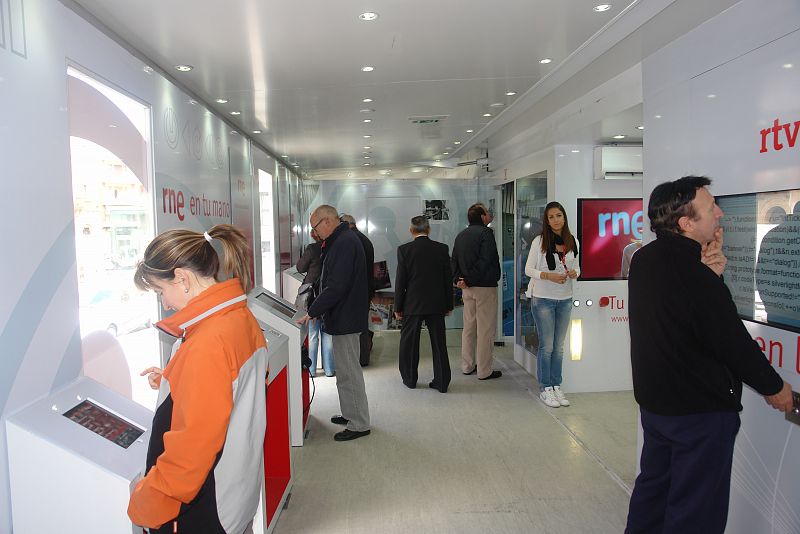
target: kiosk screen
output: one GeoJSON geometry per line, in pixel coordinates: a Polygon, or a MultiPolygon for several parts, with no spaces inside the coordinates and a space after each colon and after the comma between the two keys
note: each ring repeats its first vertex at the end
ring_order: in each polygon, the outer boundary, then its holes
{"type": "Polygon", "coordinates": [[[66,417],[93,432],[126,449],[143,434],[144,430],[123,419],[86,399],[63,414],[66,417]]]}
{"type": "Polygon", "coordinates": [[[257,295],[256,299],[271,309],[281,314],[290,319],[296,314],[296,310],[285,304],[265,293],[261,293],[257,295]]]}
{"type": "Polygon", "coordinates": [[[800,290],[800,190],[783,191],[723,196],[717,197],[717,204],[725,213],[720,223],[724,230],[723,251],[727,258],[727,264],[723,278],[731,293],[740,316],[745,319],[788,330],[800,332],[800,306],[797,301],[800,290]]]}

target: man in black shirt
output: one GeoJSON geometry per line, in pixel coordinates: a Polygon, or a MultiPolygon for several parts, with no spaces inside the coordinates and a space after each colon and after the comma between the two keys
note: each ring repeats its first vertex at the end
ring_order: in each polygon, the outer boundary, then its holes
{"type": "Polygon", "coordinates": [[[492,350],[497,328],[497,288],[501,273],[499,259],[493,230],[487,226],[493,221],[492,213],[481,203],[477,203],[469,207],[467,214],[469,226],[458,234],[454,242],[452,258],[452,269],[455,285],[462,290],[463,310],[462,353],[462,372],[467,375],[475,373],[481,381],[502,377],[502,371],[492,369],[492,350]]]}
{"type": "Polygon", "coordinates": [[[649,199],[648,214],[657,239],[640,249],[632,258],[629,280],[629,319],[634,393],[640,409],[644,439],[640,469],[631,498],[626,533],[675,532],[722,533],[726,526],[734,442],[740,423],[742,381],[750,386],[777,410],[788,411],[792,408],[791,386],[780,378],[743,325],[730,294],[721,277],[727,260],[721,251],[722,231],[718,223],[723,214],[706,187],[711,184],[709,178],[690,176],[656,186],[649,199]]]}

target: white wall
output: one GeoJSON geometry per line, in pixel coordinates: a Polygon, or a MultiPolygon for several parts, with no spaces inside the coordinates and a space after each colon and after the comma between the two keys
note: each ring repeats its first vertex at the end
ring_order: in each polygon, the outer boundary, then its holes
{"type": "MultiPolygon", "coordinates": [[[[762,153],[760,130],[771,126],[777,117],[782,123],[800,120],[800,4],[794,0],[743,1],[643,61],[645,129],[646,133],[644,190],[646,198],[658,183],[688,174],[707,175],[713,179],[712,194],[728,194],[800,188],[800,144],[762,153]]],[[[755,532],[800,533],[800,515],[796,512],[800,490],[800,441],[797,428],[768,406],[752,390],[745,388],[743,399],[744,410],[734,458],[728,533],[750,534],[755,532]]],[[[784,379],[800,390],[800,337],[794,333],[746,322],[752,336],[783,344],[785,354],[782,367],[775,358],[773,364],[784,379]]]]}
{"type": "MultiPolygon", "coordinates": [[[[548,172],[548,200],[556,200],[564,205],[573,233],[577,233],[577,198],[639,198],[642,194],[642,182],[638,180],[593,180],[593,146],[585,142],[593,138],[592,127],[597,121],[638,104],[641,100],[641,71],[638,64],[606,82],[541,122],[519,133],[499,146],[490,146],[489,157],[502,162],[493,177],[500,183],[541,171],[548,172]],[[575,139],[582,142],[570,144],[556,144],[532,154],[525,154],[525,146],[539,146],[544,140],[575,139]]],[[[569,392],[630,390],[632,386],[630,367],[627,310],[600,308],[596,305],[591,308],[581,307],[573,309],[572,318],[583,320],[582,357],[579,361],[571,360],[570,335],[565,342],[563,386],[569,392]]],[[[590,297],[596,304],[601,296],[615,296],[625,303],[627,299],[627,284],[623,281],[595,282],[576,282],[574,295],[583,302],[590,297]]],[[[531,374],[535,374],[536,364],[535,355],[515,344],[514,359],[531,374]]],[[[504,138],[501,131],[497,138],[504,138]]]]}
{"type": "MultiPolygon", "coordinates": [[[[571,360],[571,337],[568,333],[564,356],[563,387],[568,392],[610,391],[631,390],[632,386],[630,362],[630,340],[627,319],[627,281],[580,281],[575,284],[574,297],[583,304],[573,309],[571,318],[582,320],[582,355],[580,360],[571,360]],[[602,296],[613,297],[614,306],[600,307],[599,303],[602,296]],[[590,298],[594,306],[588,307],[584,304],[590,298]]],[[[565,207],[571,230],[577,235],[577,198],[640,198],[642,193],[642,180],[595,180],[593,168],[593,145],[557,145],[555,149],[556,173],[554,200],[561,202],[565,207]]]]}

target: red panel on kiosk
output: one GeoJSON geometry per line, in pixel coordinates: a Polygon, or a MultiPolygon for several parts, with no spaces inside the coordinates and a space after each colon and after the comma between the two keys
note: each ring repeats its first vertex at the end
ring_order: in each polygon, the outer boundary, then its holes
{"type": "Polygon", "coordinates": [[[309,373],[304,371],[302,374],[302,395],[303,417],[303,429],[305,429],[307,424],[308,419],[310,410],[310,382],[309,373]]]}
{"type": "Polygon", "coordinates": [[[264,448],[265,492],[267,525],[271,524],[284,493],[291,477],[288,404],[288,380],[287,369],[285,366],[274,379],[268,383],[266,403],[267,417],[267,425],[264,448]]]}

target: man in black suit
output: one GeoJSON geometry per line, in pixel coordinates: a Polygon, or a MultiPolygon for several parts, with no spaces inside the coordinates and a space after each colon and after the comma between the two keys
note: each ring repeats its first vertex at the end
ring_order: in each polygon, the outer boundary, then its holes
{"type": "Polygon", "coordinates": [[[404,385],[415,389],[418,376],[420,332],[423,320],[427,326],[430,337],[433,359],[433,379],[428,386],[445,394],[450,383],[451,373],[446,345],[444,317],[453,310],[452,273],[447,245],[429,239],[430,226],[426,216],[418,216],[411,219],[410,231],[414,240],[399,247],[395,297],[395,318],[403,320],[399,350],[399,369],[404,385]]]}

